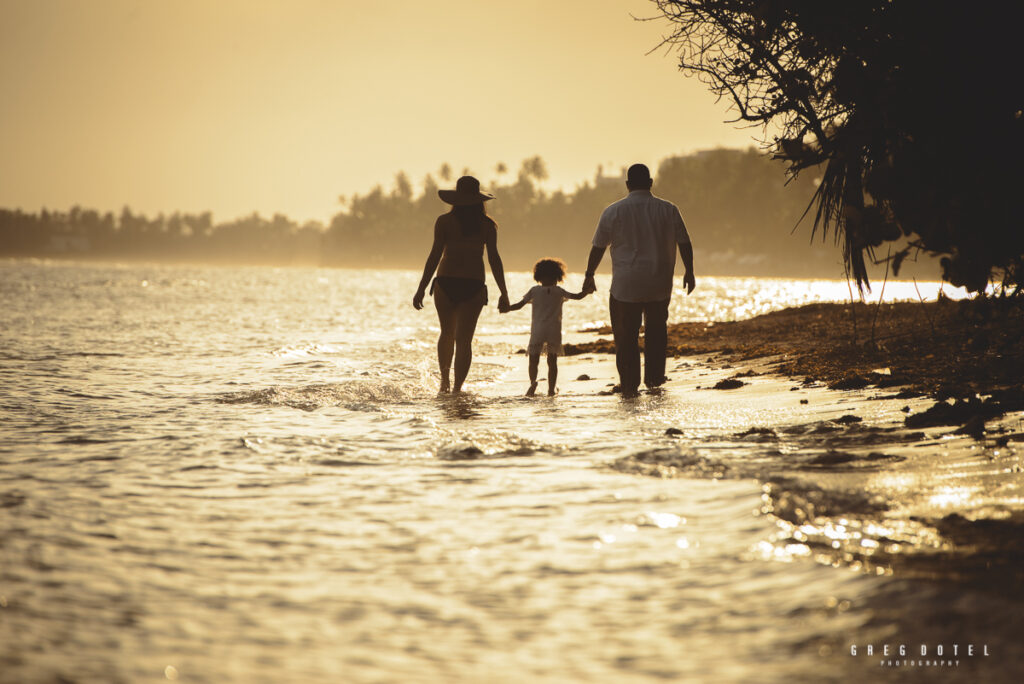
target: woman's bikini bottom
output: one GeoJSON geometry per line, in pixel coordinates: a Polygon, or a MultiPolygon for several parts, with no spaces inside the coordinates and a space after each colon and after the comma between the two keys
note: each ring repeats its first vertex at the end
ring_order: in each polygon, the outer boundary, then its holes
{"type": "Polygon", "coordinates": [[[435,287],[439,287],[453,304],[459,304],[470,300],[477,296],[480,291],[484,291],[484,305],[487,301],[485,282],[476,279],[445,276],[439,276],[434,279],[430,292],[433,296],[435,287]]]}

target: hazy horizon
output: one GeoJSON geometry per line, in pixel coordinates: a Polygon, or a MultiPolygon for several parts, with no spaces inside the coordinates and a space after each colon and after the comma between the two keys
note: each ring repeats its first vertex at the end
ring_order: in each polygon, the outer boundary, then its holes
{"type": "Polygon", "coordinates": [[[654,4],[645,0],[608,4],[569,0],[552,5],[534,0],[511,5],[452,0],[427,5],[407,1],[383,5],[313,0],[287,4],[274,1],[158,4],[103,0],[87,4],[58,0],[45,3],[0,3],[0,77],[6,90],[0,119],[0,206],[33,210],[79,205],[115,211],[126,205],[146,214],[209,211],[222,218],[280,212],[300,221],[327,221],[339,208],[338,197],[389,185],[401,170],[416,185],[446,162],[457,176],[466,167],[486,182],[496,177],[495,164],[503,161],[513,174],[522,158],[540,155],[551,173],[545,187],[571,189],[602,167],[614,171],[637,160],[654,166],[665,157],[718,147],[747,147],[757,132],[723,123],[730,115],[699,82],[678,72],[676,57],[656,49],[666,29],[665,21],[636,22],[631,16],[654,17],[654,4]]]}
{"type": "MultiPolygon", "coordinates": [[[[255,214],[269,219],[279,214],[301,225],[317,221],[325,229],[329,227],[333,217],[347,210],[348,199],[359,196],[367,197],[377,186],[386,192],[394,192],[397,175],[404,174],[411,183],[415,196],[422,196],[426,188],[423,180],[429,174],[440,188],[453,187],[463,170],[448,164],[452,175],[449,181],[441,180],[438,169],[429,170],[420,178],[412,177],[404,169],[398,169],[389,177],[369,185],[362,190],[336,194],[332,207],[326,216],[299,216],[271,207],[241,209],[234,213],[222,213],[208,207],[184,208],[170,206],[150,211],[128,198],[110,206],[97,206],[78,201],[63,205],[50,204],[32,205],[6,204],[0,201],[0,208],[32,214],[44,211],[66,213],[75,208],[119,216],[126,207],[136,214],[154,218],[161,215],[210,213],[215,222],[232,221],[246,218],[255,214]]],[[[624,173],[627,165],[596,164],[591,172],[571,181],[556,183],[550,178],[543,181],[532,180],[538,189],[546,193],[560,191],[569,195],[587,184],[593,185],[596,173],[600,170],[603,178],[623,176],[622,195],[626,194],[624,173]]],[[[529,159],[501,162],[507,165],[507,171],[498,175],[491,164],[491,170],[483,173],[468,169],[482,180],[482,189],[494,188],[498,182],[507,183],[515,179],[521,163],[529,159]]],[[[752,149],[755,145],[749,145],[744,148],[721,146],[698,149],[683,155],[668,155],[650,160],[649,164],[657,186],[657,169],[662,162],[683,156],[697,155],[718,150],[735,150],[752,149]]],[[[446,205],[438,198],[438,208],[443,211],[446,205]]],[[[654,186],[653,190],[656,195],[663,191],[654,186]]],[[[780,176],[784,174],[783,167],[778,165],[780,176]]],[[[547,171],[552,170],[544,159],[547,171]]]]}

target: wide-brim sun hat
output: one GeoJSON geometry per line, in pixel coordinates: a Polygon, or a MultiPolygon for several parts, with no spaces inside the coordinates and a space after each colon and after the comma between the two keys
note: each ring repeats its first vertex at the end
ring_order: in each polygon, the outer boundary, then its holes
{"type": "Polygon", "coordinates": [[[462,206],[479,204],[496,198],[492,195],[480,190],[480,183],[475,177],[469,176],[463,176],[458,179],[454,190],[438,189],[438,194],[441,200],[454,206],[462,206]]]}

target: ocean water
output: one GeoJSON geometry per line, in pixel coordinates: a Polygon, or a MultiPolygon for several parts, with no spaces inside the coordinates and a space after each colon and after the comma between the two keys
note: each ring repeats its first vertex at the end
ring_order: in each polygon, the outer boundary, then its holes
{"type": "MultiPolygon", "coordinates": [[[[767,379],[746,395],[671,390],[631,402],[598,393],[615,379],[595,356],[563,358],[559,397],[523,398],[528,311],[499,317],[492,304],[481,319],[467,394],[437,396],[434,310],[411,308],[415,272],[7,262],[0,271],[0,682],[514,682],[783,681],[1019,681],[1022,602],[1014,562],[952,553],[933,523],[942,500],[913,498],[912,467],[894,484],[886,467],[912,457],[871,452],[882,439],[919,446],[921,437],[842,428],[811,410],[824,389],[801,391],[815,401],[800,405],[784,381],[767,379]],[[946,662],[957,645],[959,664],[883,666],[865,651],[902,646],[946,662]],[[765,425],[788,438],[747,431],[765,425]]],[[[693,296],[675,295],[671,320],[728,320],[800,303],[848,299],[846,282],[703,278],[693,296]]],[[[967,457],[950,455],[946,496],[985,488],[984,506],[1020,507],[1020,486],[1003,491],[990,481],[1003,462],[967,457]]],[[[601,295],[565,305],[567,339],[587,339],[576,330],[608,318],[601,295]]],[[[710,377],[697,359],[669,361],[673,378],[710,377]]],[[[917,299],[913,284],[888,283],[886,297],[917,299]]],[[[891,408],[867,408],[868,422],[896,422],[891,408]]],[[[514,298],[531,285],[526,274],[510,275],[514,298]]],[[[920,294],[933,297],[938,285],[926,282],[920,294]]]]}

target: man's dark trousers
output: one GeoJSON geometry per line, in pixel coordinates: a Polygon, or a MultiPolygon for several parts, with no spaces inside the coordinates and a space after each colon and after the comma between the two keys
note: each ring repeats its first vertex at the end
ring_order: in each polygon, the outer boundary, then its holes
{"type": "Polygon", "coordinates": [[[642,322],[645,330],[644,355],[644,382],[649,388],[662,385],[665,380],[665,373],[667,338],[667,324],[669,300],[633,303],[620,301],[611,296],[609,307],[616,354],[616,362],[622,393],[636,393],[640,383],[640,355],[638,338],[642,322]]]}

